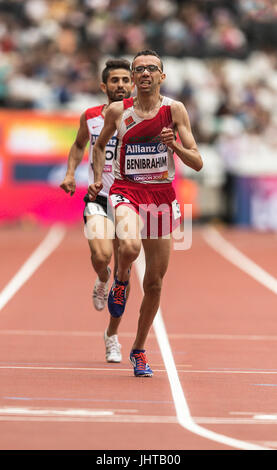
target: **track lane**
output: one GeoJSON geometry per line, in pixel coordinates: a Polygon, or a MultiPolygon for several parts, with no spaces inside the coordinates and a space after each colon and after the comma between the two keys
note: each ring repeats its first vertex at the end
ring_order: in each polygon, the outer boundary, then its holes
{"type": "MultiPolygon", "coordinates": [[[[0,400],[0,408],[22,405],[37,409],[49,409],[49,413],[63,402],[63,409],[75,407],[78,398],[78,409],[93,403],[93,408],[104,409],[116,406],[118,415],[122,414],[121,408],[137,411],[123,423],[106,421],[78,423],[74,421],[45,422],[45,417],[22,415],[1,416],[0,427],[5,437],[1,444],[3,449],[71,448],[106,449],[136,449],[138,445],[142,449],[183,449],[183,441],[187,438],[189,447],[199,448],[199,439],[183,431],[176,422],[169,385],[164,368],[156,370],[155,379],[135,379],[128,362],[128,355],[133,339],[129,334],[120,338],[123,348],[124,359],[122,364],[108,367],[104,360],[103,337],[65,336],[63,332],[88,331],[103,331],[107,323],[107,312],[93,312],[89,291],[94,282],[89,260],[88,249],[79,231],[68,232],[64,241],[8,303],[3,310],[0,319],[2,331],[18,330],[49,331],[46,335],[26,334],[3,334],[1,345],[2,369],[0,363],[0,374],[4,392],[0,400]],[[35,436],[38,424],[37,420],[41,420],[40,432],[35,436]],[[51,331],[60,331],[61,335],[52,335],[51,331]],[[78,366],[73,371],[72,364],[78,366]]],[[[132,274],[132,288],[127,312],[122,325],[121,332],[135,332],[140,301],[140,289],[136,276],[132,274]]],[[[162,361],[155,338],[152,333],[148,342],[148,351],[154,363],[161,367],[162,361]]]]}
{"type": "Polygon", "coordinates": [[[18,226],[6,226],[2,225],[0,228],[1,265],[0,276],[0,291],[1,291],[27,259],[33,251],[43,239],[48,231],[48,228],[41,227],[37,228],[32,227],[23,230],[18,226]]]}
{"type": "MultiPolygon", "coordinates": [[[[251,418],[251,411],[274,413],[273,400],[260,400],[261,392],[253,383],[260,383],[264,380],[263,373],[269,383],[275,381],[274,368],[274,354],[276,347],[276,339],[270,342],[270,335],[275,329],[275,295],[222,258],[215,252],[206,246],[200,230],[194,232],[192,249],[182,253],[173,253],[172,262],[165,283],[166,292],[183,292],[183,303],[179,301],[173,314],[170,299],[164,294],[162,301],[162,307],[169,334],[176,330],[176,324],[180,325],[187,334],[187,338],[171,341],[175,359],[185,361],[191,365],[191,373],[181,375],[183,388],[193,416],[197,418],[202,416],[227,419],[232,412],[247,412],[251,418]],[[245,339],[241,341],[235,339],[236,335],[259,336],[264,334],[269,338],[250,342],[245,339]],[[216,340],[217,335],[230,338],[227,340],[216,340]]],[[[247,432],[237,419],[237,425],[205,425],[209,429],[233,437],[262,445],[272,439],[272,426],[258,426],[258,420],[250,421],[257,426],[246,426],[247,432]]]]}
{"type": "MultiPolygon", "coordinates": [[[[116,409],[116,416],[126,416],[119,410],[128,409],[127,418],[102,418],[108,421],[76,422],[67,421],[53,422],[42,421],[41,434],[32,439],[33,434],[43,417],[10,417],[10,421],[0,421],[0,428],[5,428],[4,448],[13,448],[14,442],[12,435],[15,431],[20,438],[16,445],[29,448],[137,449],[138,438],[143,449],[227,449],[231,448],[192,434],[170,420],[175,420],[174,407],[166,374],[161,365],[162,361],[156,339],[152,330],[147,347],[149,358],[156,371],[153,380],[144,379],[140,382],[133,377],[128,362],[128,353],[136,326],[140,297],[140,288],[136,276],[132,275],[132,289],[127,311],[122,323],[120,340],[123,346],[123,364],[110,367],[104,362],[104,347],[101,335],[86,336],[87,332],[103,332],[107,321],[107,312],[93,312],[88,293],[93,281],[86,243],[78,229],[67,234],[64,242],[14,298],[6,306],[0,321],[2,331],[12,330],[46,331],[50,334],[17,335],[1,334],[1,353],[3,362],[37,365],[43,369],[0,369],[0,376],[5,378],[5,393],[0,399],[0,406],[15,406],[10,403],[50,409],[61,408],[116,409]],[[68,368],[68,370],[44,370],[48,365],[68,368]],[[79,367],[86,370],[70,370],[70,367],[79,367]],[[146,419],[142,424],[134,421],[139,419],[146,419]],[[153,415],[158,422],[150,423],[153,415]]],[[[211,359],[221,357],[224,363],[226,348],[226,361],[230,367],[234,365],[233,351],[237,350],[237,364],[241,359],[241,345],[237,348],[238,339],[228,353],[226,341],[199,340],[176,337],[181,332],[186,335],[257,334],[257,328],[249,329],[240,316],[233,323],[224,315],[224,320],[218,325],[219,309],[211,319],[203,318],[203,311],[208,309],[199,300],[198,285],[212,303],[212,296],[206,284],[207,271],[203,270],[203,260],[207,270],[214,257],[204,244],[200,234],[195,233],[194,244],[197,249],[194,253],[189,252],[189,277],[183,267],[185,259],[175,252],[172,257],[165,283],[165,290],[175,295],[163,295],[162,308],[170,338],[177,367],[184,372],[180,372],[183,387],[196,422],[214,418],[226,418],[226,391],[236,386],[233,376],[227,380],[211,378],[211,371],[206,372],[211,359]],[[185,305],[195,313],[188,318],[185,314],[184,305],[176,295],[179,291],[181,278],[190,286],[185,305]],[[216,390],[219,382],[219,409],[210,397],[216,390]],[[199,278],[199,262],[202,269],[199,278]]],[[[237,427],[229,423],[224,429],[230,436],[247,439],[250,425],[242,425],[237,421],[237,427]]],[[[272,441],[272,432],[268,431],[267,435],[252,436],[252,442],[272,441]]],[[[220,433],[227,424],[209,423],[201,425],[220,433]]],[[[223,288],[217,291],[223,295],[217,307],[226,302],[226,293],[223,288]]],[[[246,347],[245,352],[245,366],[249,367],[248,359],[246,347]]],[[[265,358],[260,354],[260,365],[264,366],[265,358]]],[[[216,279],[222,279],[221,275],[215,274],[216,279]]],[[[229,267],[224,273],[228,277],[229,267]]],[[[267,430],[273,426],[268,423],[267,430]]],[[[248,392],[247,383],[244,390],[248,392]]]]}
{"type": "Polygon", "coordinates": [[[264,232],[252,230],[246,228],[236,229],[228,229],[224,227],[218,227],[217,232],[223,236],[225,240],[231,243],[235,247],[265,270],[271,275],[277,278],[277,266],[273,259],[273,254],[275,253],[277,241],[277,236],[276,232],[264,232]]]}

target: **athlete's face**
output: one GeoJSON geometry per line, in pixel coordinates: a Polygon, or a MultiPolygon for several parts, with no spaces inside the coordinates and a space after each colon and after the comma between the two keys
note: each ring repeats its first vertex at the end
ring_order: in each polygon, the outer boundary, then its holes
{"type": "Polygon", "coordinates": [[[134,82],[138,89],[142,92],[150,92],[154,90],[161,85],[162,81],[165,79],[165,75],[162,71],[161,67],[161,63],[158,57],[149,55],[141,55],[136,58],[133,63],[132,70],[132,75],[134,82]],[[155,66],[156,70],[151,71],[151,66],[155,66]],[[141,66],[143,70],[139,70],[141,66]],[[150,71],[147,67],[150,66],[150,71]]]}
{"type": "Polygon", "coordinates": [[[133,87],[130,74],[127,70],[123,69],[116,69],[110,71],[106,84],[101,84],[105,86],[104,87],[103,91],[106,93],[110,102],[119,101],[123,100],[125,98],[129,98],[131,95],[133,87]]]}

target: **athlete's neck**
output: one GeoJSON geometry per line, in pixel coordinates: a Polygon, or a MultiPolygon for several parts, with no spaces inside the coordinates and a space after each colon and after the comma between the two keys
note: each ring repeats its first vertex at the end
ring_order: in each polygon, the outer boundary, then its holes
{"type": "Polygon", "coordinates": [[[138,93],[136,98],[134,102],[134,107],[138,110],[142,112],[152,112],[158,108],[159,107],[160,107],[162,101],[162,97],[159,92],[152,95],[150,95],[138,93]]]}

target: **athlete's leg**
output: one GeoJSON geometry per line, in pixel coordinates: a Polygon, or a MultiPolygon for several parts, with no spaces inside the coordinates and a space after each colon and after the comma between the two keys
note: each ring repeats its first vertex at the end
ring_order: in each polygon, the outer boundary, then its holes
{"type": "MultiPolygon", "coordinates": [[[[121,321],[122,316],[118,317],[113,317],[111,314],[108,327],[106,331],[109,337],[118,334],[118,328],[121,321]]],[[[117,238],[116,237],[113,241],[114,259],[114,278],[117,274],[118,266],[118,254],[119,242],[117,238]]],[[[129,281],[126,291],[126,299],[128,300],[129,295],[130,291],[130,283],[129,281]]]]}
{"type": "Polygon", "coordinates": [[[108,265],[109,265],[112,256],[113,248],[114,225],[112,221],[103,215],[90,215],[86,217],[85,233],[87,237],[91,254],[91,262],[94,269],[98,276],[94,284],[92,299],[93,297],[93,303],[96,310],[103,310],[107,301],[109,288],[109,279],[111,271],[108,265]]]}
{"type": "Polygon", "coordinates": [[[98,215],[94,215],[86,217],[86,230],[91,256],[91,263],[101,282],[107,282],[109,275],[107,268],[111,260],[113,249],[113,243],[114,225],[112,221],[106,217],[98,215]]]}
{"type": "MultiPolygon", "coordinates": [[[[91,261],[95,271],[98,275],[93,292],[93,301],[94,305],[97,310],[102,310],[105,306],[108,295],[109,285],[110,269],[108,266],[111,260],[112,254],[114,251],[114,272],[117,269],[118,245],[114,238],[114,224],[110,219],[104,216],[97,215],[87,216],[86,226],[91,254],[91,261]]],[[[110,316],[109,323],[107,328],[104,333],[104,338],[106,354],[106,362],[121,362],[122,357],[121,350],[121,346],[118,340],[118,329],[121,319],[110,316]]]]}
{"type": "Polygon", "coordinates": [[[116,233],[119,245],[118,252],[118,260],[117,279],[121,281],[127,281],[129,278],[131,265],[138,256],[141,248],[141,237],[140,233],[143,227],[143,223],[140,216],[130,206],[120,205],[116,210],[115,216],[116,220],[116,233]]]}
{"type": "MultiPolygon", "coordinates": [[[[111,314],[110,317],[108,327],[106,331],[107,336],[111,337],[111,336],[119,334],[118,333],[118,328],[122,317],[113,317],[111,314]]],[[[118,246],[119,248],[118,240],[116,237],[113,241],[114,262],[114,277],[116,276],[118,267],[118,246]]]]}
{"type": "Polygon", "coordinates": [[[143,350],[147,336],[151,327],[158,309],[159,308],[162,285],[163,278],[167,270],[171,251],[171,238],[160,238],[156,239],[143,239],[143,245],[145,253],[145,260],[146,266],[143,284],[144,296],[141,305],[136,337],[132,349],[137,350],[143,350]]]}
{"type": "Polygon", "coordinates": [[[118,254],[118,267],[116,276],[108,297],[108,306],[110,314],[114,317],[118,318],[124,313],[127,297],[127,292],[129,281],[131,266],[133,262],[139,255],[141,247],[140,231],[143,225],[139,215],[132,209],[128,206],[122,205],[116,208],[115,218],[116,222],[116,234],[119,243],[118,254]]]}
{"type": "Polygon", "coordinates": [[[114,277],[116,276],[118,267],[118,253],[119,243],[117,238],[116,236],[113,240],[113,244],[114,262],[114,268],[113,273],[114,277]]]}

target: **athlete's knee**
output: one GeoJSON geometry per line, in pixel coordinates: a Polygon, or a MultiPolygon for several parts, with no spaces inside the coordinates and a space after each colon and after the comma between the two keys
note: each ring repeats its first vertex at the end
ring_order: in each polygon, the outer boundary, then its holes
{"type": "Polygon", "coordinates": [[[101,248],[91,248],[91,259],[93,264],[96,265],[102,265],[104,266],[109,264],[111,260],[112,254],[113,253],[109,250],[101,248]]]}
{"type": "Polygon", "coordinates": [[[156,276],[158,275],[154,276],[146,276],[144,280],[143,285],[144,293],[150,295],[154,297],[160,296],[162,288],[162,280],[163,280],[162,276],[156,276]]]}
{"type": "Polygon", "coordinates": [[[129,259],[134,260],[137,258],[140,252],[141,246],[140,240],[126,239],[128,240],[122,240],[120,244],[119,250],[120,256],[122,256],[129,259]]]}

